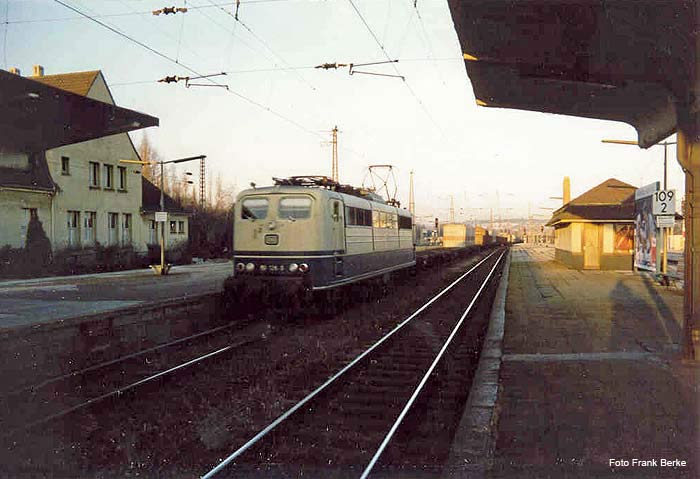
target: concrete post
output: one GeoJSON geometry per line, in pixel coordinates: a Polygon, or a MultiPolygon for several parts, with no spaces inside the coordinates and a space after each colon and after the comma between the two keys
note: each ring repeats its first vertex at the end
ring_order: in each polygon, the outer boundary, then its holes
{"type": "Polygon", "coordinates": [[[677,158],[685,173],[685,194],[686,208],[684,212],[685,216],[685,250],[684,259],[685,263],[684,284],[684,325],[683,352],[684,358],[692,360],[698,359],[700,355],[700,140],[696,137],[687,135],[679,131],[678,138],[677,158]]]}

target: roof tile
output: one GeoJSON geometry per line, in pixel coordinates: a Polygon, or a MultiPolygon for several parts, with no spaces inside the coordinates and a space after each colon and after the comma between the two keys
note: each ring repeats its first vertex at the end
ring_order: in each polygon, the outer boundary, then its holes
{"type": "Polygon", "coordinates": [[[94,71],[77,72],[61,74],[30,77],[30,79],[67,91],[84,96],[87,96],[88,93],[99,73],[99,69],[94,71]]]}

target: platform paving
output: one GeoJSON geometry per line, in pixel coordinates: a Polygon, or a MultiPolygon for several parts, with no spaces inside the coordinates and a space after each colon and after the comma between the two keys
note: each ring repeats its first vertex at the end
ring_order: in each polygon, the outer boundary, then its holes
{"type": "Polygon", "coordinates": [[[630,272],[574,271],[553,260],[553,248],[520,246],[513,247],[505,306],[505,320],[498,394],[491,434],[493,444],[485,476],[495,478],[698,477],[700,450],[698,439],[698,364],[684,363],[680,357],[682,293],[657,286],[650,277],[630,272]],[[676,466],[662,465],[662,460],[675,462],[676,466]]]}
{"type": "Polygon", "coordinates": [[[131,306],[167,300],[184,299],[197,295],[222,291],[224,279],[234,271],[231,261],[175,266],[167,276],[158,276],[148,269],[105,273],[6,281],[0,282],[0,332],[17,328],[112,311],[131,306]]]}

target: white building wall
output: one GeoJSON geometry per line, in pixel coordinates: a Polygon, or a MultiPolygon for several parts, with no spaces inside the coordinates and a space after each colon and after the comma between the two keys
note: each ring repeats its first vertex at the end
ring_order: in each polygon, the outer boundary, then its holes
{"type": "Polygon", "coordinates": [[[52,224],[51,207],[51,198],[50,194],[30,191],[19,191],[7,189],[0,189],[0,208],[2,208],[0,230],[0,248],[8,245],[14,248],[21,248],[25,246],[27,228],[30,216],[30,209],[36,209],[40,221],[47,236],[51,239],[52,224]]]}
{"type": "MultiPolygon", "coordinates": [[[[165,244],[167,249],[187,242],[189,237],[189,230],[188,215],[169,214],[165,230],[165,244]],[[171,232],[170,222],[175,221],[175,232],[171,232]]],[[[150,243],[151,235],[151,221],[154,221],[154,213],[142,215],[141,227],[145,233],[144,240],[146,244],[150,243]]],[[[152,244],[160,244],[160,223],[156,223],[156,228],[153,233],[155,240],[152,244]]]]}
{"type": "MultiPolygon", "coordinates": [[[[127,133],[123,133],[53,149],[45,152],[51,176],[58,187],[54,208],[55,220],[53,244],[55,250],[69,247],[69,230],[68,219],[70,211],[77,211],[80,215],[79,233],[81,246],[92,246],[93,242],[86,241],[85,232],[86,226],[85,222],[88,212],[96,212],[93,238],[103,246],[111,245],[108,225],[109,213],[118,213],[117,231],[118,245],[124,245],[122,227],[125,213],[131,215],[131,243],[136,251],[146,251],[146,244],[141,217],[142,197],[142,188],[140,174],[133,173],[141,169],[139,165],[120,163],[121,159],[138,160],[138,155],[127,133]],[[99,186],[92,186],[90,180],[90,162],[99,163],[99,186]],[[105,182],[105,165],[112,166],[112,187],[108,188],[105,182]],[[120,188],[119,166],[126,168],[126,188],[120,188]],[[62,157],[68,158],[68,173],[62,170],[62,157]]],[[[96,79],[87,96],[94,99],[114,104],[101,74],[96,79]]]]}
{"type": "Polygon", "coordinates": [[[582,250],[581,246],[582,242],[582,238],[583,224],[581,223],[571,223],[571,253],[580,253],[582,250]]]}
{"type": "Polygon", "coordinates": [[[603,231],[603,253],[610,254],[614,253],[614,224],[604,224],[602,229],[603,231]]]}
{"type": "Polygon", "coordinates": [[[572,227],[570,224],[560,228],[555,229],[555,248],[567,251],[571,251],[571,241],[572,227]]]}

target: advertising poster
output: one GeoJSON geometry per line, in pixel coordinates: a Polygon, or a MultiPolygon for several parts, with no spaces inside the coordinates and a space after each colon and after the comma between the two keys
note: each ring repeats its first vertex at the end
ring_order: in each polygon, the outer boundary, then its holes
{"type": "Polygon", "coordinates": [[[615,252],[623,252],[630,253],[634,246],[634,239],[635,227],[631,225],[615,224],[614,229],[615,236],[614,239],[614,248],[615,252]]]}
{"type": "Polygon", "coordinates": [[[638,189],[635,194],[635,222],[634,245],[634,264],[636,268],[645,270],[656,271],[657,228],[653,211],[653,193],[658,190],[659,186],[658,182],[656,182],[638,189]]]}

